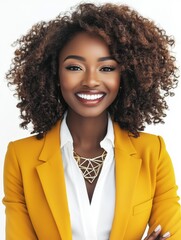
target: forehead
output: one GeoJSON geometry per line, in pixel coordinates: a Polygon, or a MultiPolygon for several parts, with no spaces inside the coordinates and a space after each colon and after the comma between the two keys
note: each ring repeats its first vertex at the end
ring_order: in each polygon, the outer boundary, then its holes
{"type": "Polygon", "coordinates": [[[99,36],[95,34],[84,32],[80,32],[82,33],[78,33],[71,38],[66,45],[65,45],[60,53],[60,57],[62,57],[70,54],[73,55],[84,55],[82,56],[90,55],[95,57],[97,56],[98,57],[109,56],[110,54],[109,48],[106,42],[99,36]]]}

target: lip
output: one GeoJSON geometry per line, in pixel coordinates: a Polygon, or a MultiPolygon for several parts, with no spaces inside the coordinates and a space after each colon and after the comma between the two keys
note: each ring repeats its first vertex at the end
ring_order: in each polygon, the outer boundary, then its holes
{"type": "Polygon", "coordinates": [[[102,101],[106,94],[105,92],[95,91],[80,91],[75,94],[75,98],[76,97],[78,101],[87,106],[94,106],[98,104],[102,101]]]}

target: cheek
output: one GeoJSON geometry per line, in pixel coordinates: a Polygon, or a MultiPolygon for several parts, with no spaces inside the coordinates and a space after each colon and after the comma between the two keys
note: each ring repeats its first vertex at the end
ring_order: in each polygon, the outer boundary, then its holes
{"type": "Polygon", "coordinates": [[[117,78],[112,78],[114,79],[110,80],[109,85],[109,87],[112,92],[117,94],[118,90],[119,92],[120,82],[120,77],[115,77],[117,78]]]}
{"type": "Polygon", "coordinates": [[[67,88],[67,90],[71,88],[71,82],[74,82],[72,80],[70,81],[69,77],[64,72],[60,72],[59,77],[60,87],[62,91],[63,89],[66,90],[67,88]]]}
{"type": "Polygon", "coordinates": [[[65,89],[66,90],[70,89],[73,90],[77,85],[80,81],[80,74],[76,74],[71,72],[63,71],[62,70],[59,74],[59,80],[61,89],[65,89]]]}

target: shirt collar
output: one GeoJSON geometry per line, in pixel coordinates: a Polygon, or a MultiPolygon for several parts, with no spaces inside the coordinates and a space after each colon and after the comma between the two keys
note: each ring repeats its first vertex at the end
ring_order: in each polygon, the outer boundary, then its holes
{"type": "MultiPolygon", "coordinates": [[[[73,145],[73,139],[70,132],[66,122],[67,112],[65,112],[61,125],[60,132],[61,144],[61,148],[68,143],[72,143],[73,145]]],[[[114,132],[112,120],[110,116],[110,114],[108,114],[108,120],[107,133],[103,140],[100,142],[100,146],[106,150],[107,149],[107,145],[111,143],[111,146],[114,147],[114,132]]]]}
{"type": "Polygon", "coordinates": [[[67,112],[65,112],[63,119],[61,123],[60,131],[61,147],[62,148],[65,144],[69,143],[68,142],[73,144],[73,139],[70,132],[66,122],[67,112]]]}
{"type": "Polygon", "coordinates": [[[103,140],[100,142],[100,146],[106,150],[107,151],[109,151],[110,147],[114,147],[114,132],[112,119],[111,118],[109,113],[108,116],[108,120],[107,133],[103,140]]]}

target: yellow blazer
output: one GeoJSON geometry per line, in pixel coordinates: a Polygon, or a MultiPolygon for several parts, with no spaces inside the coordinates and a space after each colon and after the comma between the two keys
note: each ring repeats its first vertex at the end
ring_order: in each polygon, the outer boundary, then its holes
{"type": "MultiPolygon", "coordinates": [[[[72,237],[69,210],[67,200],[63,166],[60,148],[60,122],[58,122],[54,128],[42,139],[38,140],[33,136],[10,143],[8,149],[6,156],[4,170],[4,185],[5,195],[3,202],[6,207],[6,240],[71,240],[72,237]]],[[[120,129],[118,125],[114,123],[115,145],[115,162],[116,184],[116,197],[114,218],[109,240],[140,240],[148,222],[150,227],[150,233],[160,223],[163,228],[162,234],[170,230],[172,236],[168,240],[181,240],[181,210],[176,192],[177,188],[175,181],[174,173],[171,161],[167,152],[162,138],[151,134],[141,133],[139,138],[130,137],[127,132],[120,129]]]]}

